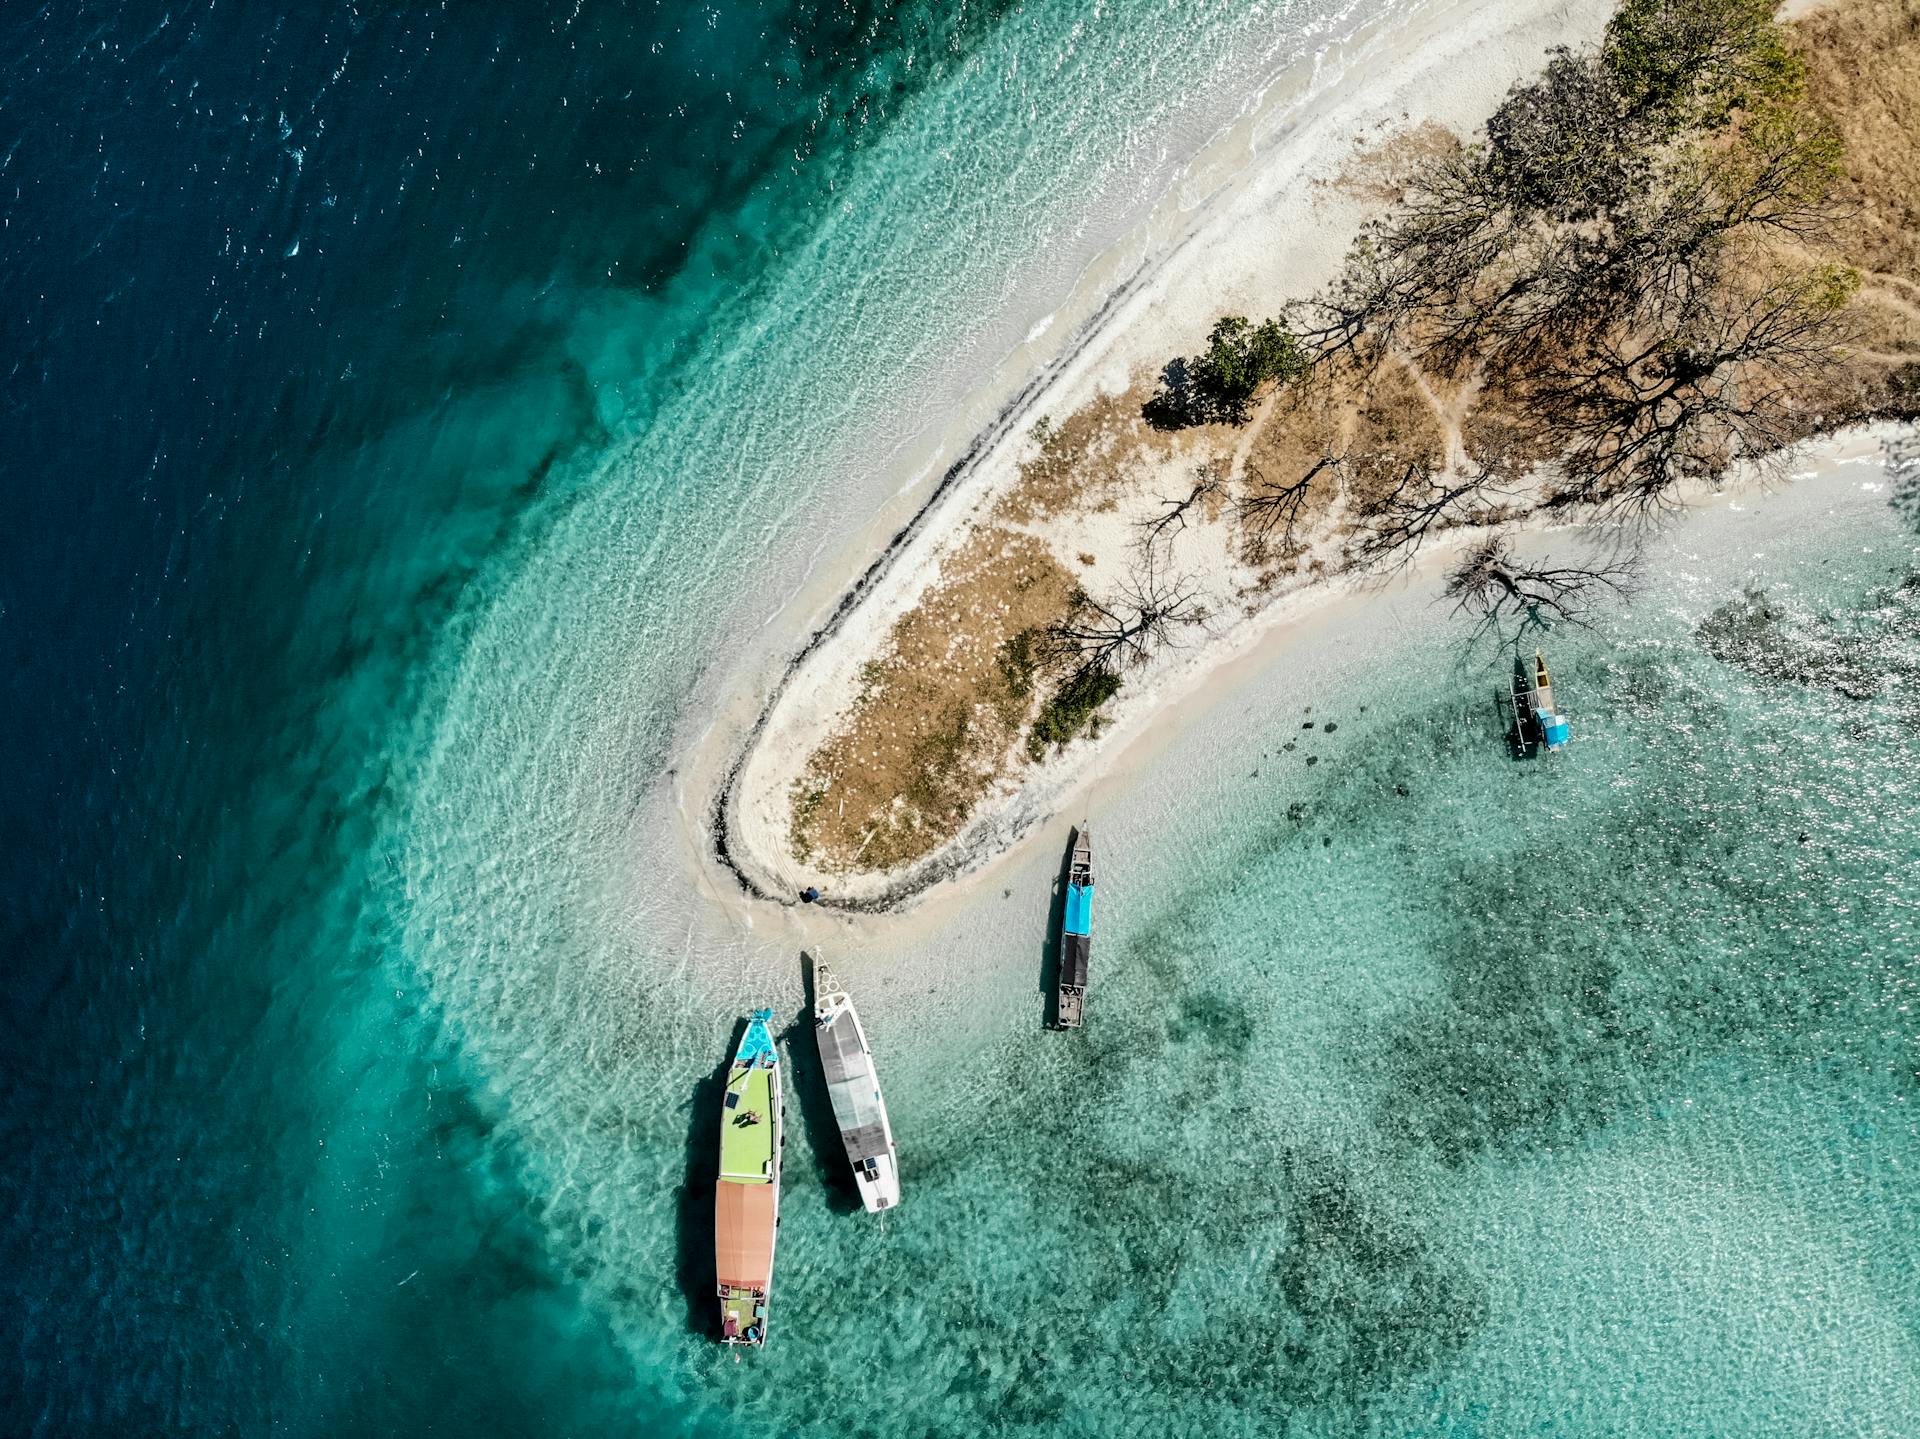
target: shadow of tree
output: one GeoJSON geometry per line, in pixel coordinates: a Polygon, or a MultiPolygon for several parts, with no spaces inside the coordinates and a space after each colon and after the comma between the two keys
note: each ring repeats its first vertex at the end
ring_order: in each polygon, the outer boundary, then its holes
{"type": "Polygon", "coordinates": [[[1152,429],[1165,432],[1176,431],[1204,423],[1203,404],[1195,385],[1192,369],[1185,357],[1175,357],[1162,369],[1158,390],[1142,405],[1142,417],[1152,429]]]}
{"type": "Polygon", "coordinates": [[[1201,366],[1181,355],[1168,362],[1161,372],[1158,390],[1142,405],[1141,416],[1152,429],[1171,432],[1208,424],[1241,425],[1249,419],[1251,394],[1226,393],[1207,383],[1201,366]]]}

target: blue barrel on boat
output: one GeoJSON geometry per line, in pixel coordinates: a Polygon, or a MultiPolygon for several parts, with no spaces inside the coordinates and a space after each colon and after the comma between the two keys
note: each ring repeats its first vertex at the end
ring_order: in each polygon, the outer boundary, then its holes
{"type": "Polygon", "coordinates": [[[1093,887],[1088,885],[1069,884],[1064,925],[1065,934],[1073,936],[1090,936],[1090,930],[1093,887]]]}

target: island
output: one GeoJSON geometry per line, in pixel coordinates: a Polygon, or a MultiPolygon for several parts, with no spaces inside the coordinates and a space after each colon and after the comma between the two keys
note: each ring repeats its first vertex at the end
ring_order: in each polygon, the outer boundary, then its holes
{"type": "Polygon", "coordinates": [[[1636,582],[1638,542],[1670,513],[1726,486],[1780,475],[1796,448],[1843,430],[1920,413],[1920,31],[1900,0],[1844,0],[1781,19],[1767,0],[1647,0],[1564,6],[1527,0],[1411,27],[1355,74],[1296,104],[1278,141],[1245,154],[1240,177],[1126,301],[1110,308],[959,464],[796,652],[733,756],[709,808],[714,852],[752,894],[859,910],[889,910],[1002,851],[1084,790],[1114,746],[1252,641],[1331,595],[1416,565],[1454,625],[1440,642],[1511,646],[1545,625],[1577,623],[1636,582]]]}

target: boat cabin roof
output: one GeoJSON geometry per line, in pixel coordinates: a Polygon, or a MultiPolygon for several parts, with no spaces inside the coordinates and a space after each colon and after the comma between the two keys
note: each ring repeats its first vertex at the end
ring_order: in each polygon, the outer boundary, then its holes
{"type": "Polygon", "coordinates": [[[1093,887],[1090,882],[1085,884],[1069,884],[1065,909],[1064,930],[1067,935],[1090,936],[1093,887]]]}
{"type": "Polygon", "coordinates": [[[715,1232],[717,1281],[724,1286],[765,1290],[770,1281],[776,1220],[775,1192],[771,1185],[750,1185],[723,1183],[717,1186],[715,1232]]]}

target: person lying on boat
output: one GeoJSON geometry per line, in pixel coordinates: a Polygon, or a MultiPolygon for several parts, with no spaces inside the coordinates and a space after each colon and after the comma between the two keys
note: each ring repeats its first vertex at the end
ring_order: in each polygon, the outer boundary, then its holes
{"type": "Polygon", "coordinates": [[[737,1119],[737,1123],[744,1127],[750,1127],[761,1123],[761,1116],[759,1112],[750,1109],[743,1112],[737,1119]]]}

